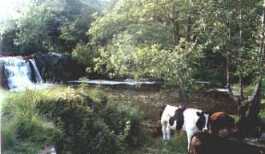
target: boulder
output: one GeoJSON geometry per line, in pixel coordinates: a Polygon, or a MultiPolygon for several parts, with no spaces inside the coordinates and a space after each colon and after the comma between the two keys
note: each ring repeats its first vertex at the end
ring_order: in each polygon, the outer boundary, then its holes
{"type": "Polygon", "coordinates": [[[32,57],[36,60],[35,61],[41,75],[46,82],[65,82],[71,80],[75,80],[79,78],[83,75],[84,75],[85,69],[84,67],[71,57],[71,55],[58,53],[48,53],[42,54],[38,53],[40,54],[36,54],[32,57]]]}

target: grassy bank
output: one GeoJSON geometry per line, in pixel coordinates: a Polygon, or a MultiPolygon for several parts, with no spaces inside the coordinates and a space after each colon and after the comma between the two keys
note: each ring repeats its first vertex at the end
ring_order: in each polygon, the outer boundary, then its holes
{"type": "MultiPolygon", "coordinates": [[[[2,128],[1,132],[3,138],[2,147],[5,154],[21,153],[34,154],[38,152],[44,145],[49,144],[55,145],[59,153],[71,153],[75,154],[84,153],[103,154],[108,153],[149,154],[186,154],[187,143],[185,133],[175,134],[170,141],[166,142],[162,141],[160,136],[152,137],[153,134],[146,127],[146,122],[152,121],[153,124],[157,122],[158,111],[151,109],[155,106],[154,96],[161,97],[161,93],[155,93],[155,95],[138,93],[129,90],[128,95],[123,95],[120,90],[116,90],[114,95],[114,90],[103,90],[99,88],[83,86],[73,88],[62,86],[58,86],[50,89],[12,93],[4,91],[5,99],[2,105],[3,109],[2,128]]],[[[263,103],[260,115],[265,118],[265,107],[263,103]]],[[[248,94],[254,89],[249,87],[248,94]]],[[[163,99],[157,99],[158,102],[163,99]]]]}
{"type": "Polygon", "coordinates": [[[172,137],[170,141],[163,141],[160,136],[160,138],[149,138],[149,140],[147,140],[144,146],[136,150],[129,154],[187,154],[187,141],[185,133],[177,133],[172,137]]]}
{"type": "Polygon", "coordinates": [[[110,103],[107,98],[101,93],[95,90],[89,90],[82,88],[73,89],[68,87],[56,87],[56,88],[37,91],[28,91],[16,93],[11,93],[7,94],[7,98],[2,105],[2,127],[1,131],[2,137],[2,152],[7,154],[10,153],[25,153],[30,154],[36,153],[46,145],[55,145],[59,153],[104,153],[108,152],[115,153],[123,153],[130,149],[137,149],[143,145],[145,141],[145,136],[140,127],[140,123],[143,115],[138,111],[137,107],[125,105],[121,102],[110,103]]]}
{"type": "Polygon", "coordinates": [[[19,93],[5,93],[6,99],[2,102],[1,106],[2,110],[2,126],[1,130],[2,138],[2,153],[36,153],[46,144],[53,144],[56,140],[56,136],[59,136],[60,130],[56,128],[52,122],[48,120],[43,116],[39,114],[36,108],[36,103],[45,96],[40,92],[27,91],[19,93]]]}

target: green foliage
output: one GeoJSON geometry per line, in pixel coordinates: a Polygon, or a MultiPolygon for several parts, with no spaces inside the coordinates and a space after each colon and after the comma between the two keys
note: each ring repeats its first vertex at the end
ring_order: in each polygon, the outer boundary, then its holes
{"type": "Polygon", "coordinates": [[[17,20],[15,26],[4,33],[2,37],[4,44],[5,50],[19,50],[23,52],[46,52],[50,51],[63,52],[71,52],[76,59],[87,67],[87,75],[95,74],[110,78],[120,78],[127,77],[160,79],[171,85],[177,85],[185,90],[189,89],[193,80],[201,80],[212,81],[218,86],[224,86],[228,73],[232,82],[237,82],[240,77],[248,84],[254,81],[259,71],[258,66],[259,60],[260,35],[262,31],[260,16],[262,11],[261,0],[244,0],[238,1],[228,0],[224,1],[206,0],[195,1],[179,0],[117,0],[109,2],[109,5],[102,5],[101,1],[85,0],[45,0],[32,3],[22,17],[17,20]]]}
{"type": "Polygon", "coordinates": [[[186,32],[190,30],[187,27],[187,18],[186,14],[191,14],[191,6],[188,1],[180,0],[153,0],[149,1],[141,0],[137,1],[129,0],[125,1],[119,0],[114,3],[113,7],[108,10],[103,16],[99,16],[93,24],[88,33],[93,36],[93,39],[97,41],[110,42],[112,38],[116,35],[124,32],[125,31],[134,31],[136,35],[141,36],[140,41],[149,42],[164,43],[163,45],[169,46],[177,44],[178,40],[182,37],[186,37],[186,32]]]}
{"type": "Polygon", "coordinates": [[[162,144],[161,152],[159,153],[164,154],[175,153],[176,150],[177,154],[183,154],[187,153],[187,143],[185,134],[181,134],[183,135],[176,135],[176,137],[172,139],[167,143],[162,143],[162,144]]]}
{"type": "Polygon", "coordinates": [[[136,51],[133,41],[132,35],[128,34],[129,33],[125,33],[120,35],[119,35],[113,40],[113,44],[110,45],[105,48],[100,48],[99,51],[99,56],[95,61],[96,64],[95,71],[97,71],[104,74],[104,73],[108,73],[108,77],[120,76],[120,77],[129,75],[130,77],[134,74],[130,73],[131,69],[130,68],[133,64],[134,59],[132,54],[136,51]]]}
{"type": "Polygon", "coordinates": [[[117,102],[113,103],[108,101],[101,93],[95,90],[89,90],[84,87],[76,89],[61,87],[53,87],[55,88],[39,91],[28,91],[9,95],[3,107],[3,126],[1,132],[3,135],[3,152],[8,153],[37,153],[45,144],[55,144],[59,153],[117,153],[121,153],[125,151],[129,148],[141,146],[144,141],[143,139],[144,135],[140,126],[142,119],[142,115],[137,108],[123,104],[122,102],[117,102]]]}
{"type": "Polygon", "coordinates": [[[87,43],[89,39],[86,34],[89,28],[91,23],[94,19],[93,14],[101,9],[101,3],[97,1],[87,0],[77,0],[73,1],[69,0],[46,0],[37,2],[33,1],[30,4],[27,9],[24,9],[23,15],[15,21],[15,25],[13,29],[9,29],[3,33],[2,38],[4,41],[4,48],[6,52],[11,52],[24,53],[47,52],[71,52],[75,47],[79,43],[87,43]]]}
{"type": "Polygon", "coordinates": [[[58,40],[59,34],[60,33],[59,28],[61,26],[61,22],[59,22],[63,20],[63,16],[57,16],[62,12],[63,6],[61,6],[59,2],[52,3],[51,1],[47,1],[38,5],[32,5],[29,9],[25,14],[18,22],[18,27],[19,31],[17,35],[16,41],[21,51],[34,52],[39,51],[43,52],[54,51],[60,51],[61,40],[58,40]]]}
{"type": "Polygon", "coordinates": [[[112,45],[109,45],[106,49],[102,48],[100,51],[100,56],[96,60],[96,65],[95,70],[103,73],[108,71],[110,77],[117,76],[128,76],[138,78],[143,78],[141,77],[149,78],[160,79],[164,80],[167,84],[172,85],[176,85],[186,90],[191,86],[193,80],[194,66],[196,66],[199,59],[201,55],[201,51],[200,46],[196,46],[196,43],[190,43],[181,38],[179,44],[172,49],[163,49],[160,45],[156,44],[149,46],[135,46],[131,35],[127,34],[114,40],[112,40],[116,42],[112,45]]]}
{"type": "Polygon", "coordinates": [[[128,148],[137,147],[141,146],[144,142],[144,135],[142,129],[144,128],[140,127],[140,122],[142,121],[143,115],[142,113],[139,113],[139,110],[131,105],[121,105],[118,103],[109,103],[105,109],[100,112],[100,116],[104,119],[104,122],[108,125],[111,130],[114,130],[114,134],[118,136],[122,142],[124,142],[123,146],[128,148]]]}
{"type": "Polygon", "coordinates": [[[76,59],[77,61],[85,66],[86,66],[86,72],[89,73],[93,72],[94,62],[94,57],[95,59],[97,52],[96,54],[96,50],[94,46],[95,45],[87,44],[77,44],[77,45],[73,51],[72,53],[72,57],[76,59]]]}
{"type": "Polygon", "coordinates": [[[205,63],[202,63],[202,69],[213,71],[224,71],[219,76],[219,78],[225,78],[226,65],[229,65],[230,77],[232,81],[240,76],[246,80],[256,77],[259,55],[258,50],[259,46],[257,37],[259,32],[258,29],[259,29],[260,21],[259,13],[261,1],[251,1],[247,0],[239,1],[217,1],[207,0],[207,7],[204,7],[202,16],[199,18],[201,19],[199,23],[203,25],[199,31],[200,42],[203,42],[203,45],[207,54],[203,60],[208,64],[205,69],[205,63]],[[216,61],[217,60],[219,67],[215,65],[216,61]],[[224,59],[221,61],[219,60],[224,59]]]}
{"type": "MultiPolygon", "coordinates": [[[[93,2],[73,1],[67,1],[66,5],[65,3],[65,8],[62,14],[61,15],[66,17],[63,17],[67,19],[63,22],[61,27],[60,28],[61,32],[60,37],[60,39],[63,39],[65,43],[64,45],[66,45],[64,47],[71,51],[72,50],[79,44],[82,43],[86,43],[90,40],[86,33],[88,30],[92,21],[94,20],[94,14],[98,11],[96,6],[93,6],[93,2]]],[[[94,1],[95,4],[99,1],[94,1]]]]}
{"type": "Polygon", "coordinates": [[[187,92],[190,87],[194,77],[198,64],[202,54],[201,45],[199,45],[196,36],[201,27],[198,23],[197,14],[201,7],[202,2],[190,3],[186,1],[179,0],[169,1],[152,1],[131,1],[133,0],[123,1],[119,0],[102,16],[98,16],[92,25],[88,32],[92,38],[98,45],[98,55],[95,60],[95,71],[99,73],[104,74],[111,78],[118,77],[127,77],[144,78],[161,79],[170,85],[177,85],[187,92]]]}
{"type": "Polygon", "coordinates": [[[183,133],[178,132],[168,141],[164,141],[160,138],[151,138],[147,141],[148,143],[142,148],[135,151],[130,152],[129,154],[142,154],[146,153],[159,154],[186,154],[187,152],[187,139],[185,134],[183,133]]]}
{"type": "MultiPolygon", "coordinates": [[[[65,153],[69,152],[74,153],[109,153],[107,152],[117,153],[125,150],[126,147],[135,146],[140,146],[142,136],[140,126],[141,115],[132,107],[128,107],[121,104],[113,104],[109,102],[107,103],[105,98],[103,97],[94,101],[85,93],[83,89],[75,91],[71,89],[64,92],[64,95],[56,99],[46,99],[39,102],[37,107],[43,115],[55,122],[55,125],[62,130],[63,134],[62,139],[57,144],[60,153],[65,153]]],[[[94,94],[93,98],[98,94],[94,94]]]]}
{"type": "Polygon", "coordinates": [[[8,96],[4,103],[2,107],[2,124],[1,133],[3,138],[2,143],[2,149],[4,153],[36,153],[46,144],[55,144],[58,139],[61,133],[59,129],[55,127],[52,123],[46,120],[41,116],[40,116],[35,108],[36,102],[40,99],[42,95],[37,95],[33,92],[28,91],[24,94],[21,93],[17,94],[12,94],[8,96]]]}
{"type": "Polygon", "coordinates": [[[15,43],[14,37],[15,38],[16,38],[17,28],[15,25],[15,21],[10,21],[8,25],[8,27],[3,34],[0,33],[1,50],[3,53],[3,51],[10,52],[15,53],[13,52],[18,52],[18,47],[15,43]]]}
{"type": "MultiPolygon", "coordinates": [[[[231,78],[234,83],[239,76],[248,81],[256,76],[259,56],[258,49],[259,48],[258,39],[260,21],[259,17],[260,5],[261,0],[253,1],[243,1],[239,8],[237,1],[220,1],[206,0],[193,2],[181,0],[154,0],[146,1],[142,0],[138,1],[127,0],[127,1],[117,0],[103,15],[96,18],[88,32],[92,37],[93,41],[97,42],[100,56],[95,59],[96,70],[111,77],[120,76],[125,76],[150,77],[150,73],[145,71],[151,70],[141,58],[135,58],[135,53],[140,50],[146,59],[158,59],[153,54],[148,53],[152,46],[159,45],[159,54],[163,55],[165,50],[174,51],[183,41],[183,37],[189,44],[195,44],[195,49],[199,47],[198,55],[195,59],[195,65],[191,65],[193,70],[187,71],[189,69],[180,70],[186,66],[181,65],[190,63],[189,59],[183,59],[181,64],[179,60],[172,60],[177,62],[171,65],[165,64],[156,68],[162,71],[166,77],[156,76],[161,79],[171,80],[178,84],[181,82],[184,83],[191,81],[185,76],[190,76],[199,80],[209,80],[214,82],[219,86],[224,86],[226,78],[226,64],[228,65],[231,78]],[[178,79],[182,81],[176,81],[174,74],[182,74],[184,71],[184,79],[178,79]],[[140,68],[144,75],[135,73],[135,68],[140,68]],[[171,73],[174,64],[177,71],[171,73]],[[139,64],[136,66],[135,61],[139,64]]],[[[190,49],[184,48],[187,50],[194,50],[192,45],[190,49]]]]}

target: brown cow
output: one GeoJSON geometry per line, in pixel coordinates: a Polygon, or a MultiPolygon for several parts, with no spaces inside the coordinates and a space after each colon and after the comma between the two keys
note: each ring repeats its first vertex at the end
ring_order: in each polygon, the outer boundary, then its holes
{"type": "Polygon", "coordinates": [[[263,154],[264,150],[261,150],[256,147],[248,145],[248,144],[242,142],[236,138],[237,130],[235,127],[235,123],[233,118],[227,114],[223,112],[216,112],[210,116],[209,122],[210,124],[210,132],[200,132],[194,135],[191,140],[189,154],[263,154]]]}
{"type": "Polygon", "coordinates": [[[216,135],[220,137],[225,137],[230,136],[230,135],[235,133],[237,130],[235,126],[235,121],[232,117],[227,114],[223,112],[216,112],[211,115],[209,120],[210,128],[210,133],[216,135]]]}
{"type": "Polygon", "coordinates": [[[190,154],[264,154],[264,149],[260,149],[254,146],[252,146],[235,139],[227,138],[220,137],[213,134],[210,134],[206,132],[199,132],[192,137],[189,153],[190,154]]]}

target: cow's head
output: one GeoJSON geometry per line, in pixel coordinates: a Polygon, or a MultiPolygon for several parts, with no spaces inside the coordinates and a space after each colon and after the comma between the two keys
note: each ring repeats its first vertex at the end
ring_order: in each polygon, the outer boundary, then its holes
{"type": "Polygon", "coordinates": [[[196,123],[197,128],[201,131],[207,131],[208,129],[208,124],[209,114],[206,112],[197,112],[198,119],[196,123]]]}

